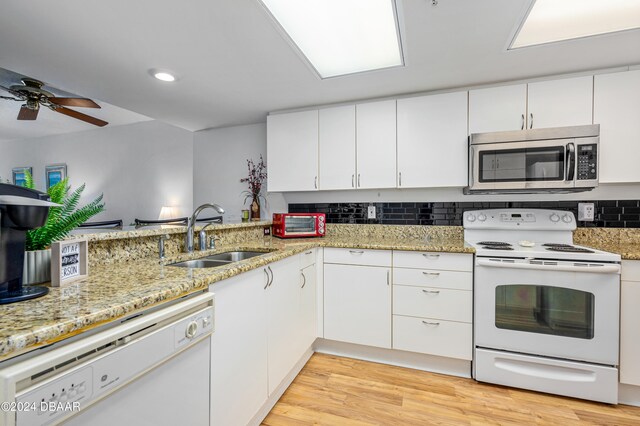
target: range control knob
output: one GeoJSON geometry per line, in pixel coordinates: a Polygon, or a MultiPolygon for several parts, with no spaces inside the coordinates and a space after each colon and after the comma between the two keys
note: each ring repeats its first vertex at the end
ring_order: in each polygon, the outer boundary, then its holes
{"type": "Polygon", "coordinates": [[[187,326],[185,334],[187,338],[194,338],[198,330],[198,325],[196,321],[191,321],[187,326]]]}
{"type": "Polygon", "coordinates": [[[550,215],[550,220],[553,222],[558,222],[560,220],[560,216],[555,213],[554,213],[550,215]]]}
{"type": "Polygon", "coordinates": [[[206,318],[203,318],[202,322],[203,324],[203,328],[205,328],[210,325],[210,319],[208,317],[204,317],[206,318]]]}
{"type": "Polygon", "coordinates": [[[476,220],[476,216],[474,214],[470,214],[467,216],[467,220],[470,222],[474,222],[476,220]]]}
{"type": "Polygon", "coordinates": [[[571,215],[567,214],[566,214],[562,216],[562,218],[563,222],[568,223],[569,223],[573,220],[572,219],[571,215]]]}
{"type": "Polygon", "coordinates": [[[478,217],[478,220],[482,222],[484,222],[487,218],[488,217],[484,214],[480,214],[478,217]]]}

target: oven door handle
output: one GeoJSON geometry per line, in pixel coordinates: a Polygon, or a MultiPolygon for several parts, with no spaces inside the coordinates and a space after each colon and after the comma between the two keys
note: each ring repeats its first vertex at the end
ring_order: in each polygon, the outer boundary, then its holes
{"type": "Polygon", "coordinates": [[[574,143],[568,143],[567,146],[567,155],[566,153],[567,158],[566,163],[567,161],[567,167],[566,180],[570,182],[574,180],[575,166],[575,147],[574,143]]]}
{"type": "Polygon", "coordinates": [[[486,259],[477,259],[476,264],[479,266],[483,266],[510,269],[524,269],[548,271],[586,272],[589,273],[620,273],[620,265],[615,264],[605,265],[584,264],[584,266],[575,265],[542,265],[527,263],[510,263],[499,261],[494,261],[486,259]]]}

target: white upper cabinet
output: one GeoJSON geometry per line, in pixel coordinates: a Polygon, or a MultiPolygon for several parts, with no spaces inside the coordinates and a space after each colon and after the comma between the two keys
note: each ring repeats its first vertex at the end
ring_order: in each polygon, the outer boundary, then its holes
{"type": "Polygon", "coordinates": [[[356,168],[356,114],[355,105],[344,106],[322,109],[319,112],[319,188],[323,190],[342,190],[355,188],[356,168]]]}
{"type": "Polygon", "coordinates": [[[528,84],[528,128],[543,128],[582,125],[589,125],[593,123],[593,76],[580,77],[546,81],[528,84]]]}
{"type": "Polygon", "coordinates": [[[389,100],[356,105],[356,126],[357,166],[356,187],[361,188],[396,188],[396,100],[389,100]]]}
{"type": "Polygon", "coordinates": [[[467,184],[467,91],[411,98],[397,100],[397,127],[398,187],[405,188],[463,186],[467,184]]]}
{"type": "Polygon", "coordinates": [[[312,191],[318,189],[318,110],[291,113],[270,115],[267,118],[267,152],[268,170],[267,187],[268,191],[312,191]]]}
{"type": "Polygon", "coordinates": [[[594,124],[600,124],[600,163],[599,182],[606,183],[640,182],[640,169],[637,165],[637,160],[640,156],[640,70],[600,75],[595,75],[594,92],[594,124]]]}
{"type": "Polygon", "coordinates": [[[527,107],[526,101],[527,97],[527,84],[519,84],[517,85],[504,86],[472,90],[469,91],[469,133],[478,133],[504,131],[520,130],[524,128],[526,119],[527,107]]]}
{"type": "Polygon", "coordinates": [[[469,133],[476,133],[569,126],[580,125],[588,125],[593,123],[593,77],[588,75],[583,77],[571,78],[473,90],[469,91],[469,133]]]}

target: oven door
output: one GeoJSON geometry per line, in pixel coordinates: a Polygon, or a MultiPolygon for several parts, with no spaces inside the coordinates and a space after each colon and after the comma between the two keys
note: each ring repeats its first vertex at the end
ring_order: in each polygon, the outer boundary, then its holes
{"type": "Polygon", "coordinates": [[[284,236],[316,236],[316,215],[296,215],[294,216],[284,215],[284,236]]]}
{"type": "Polygon", "coordinates": [[[476,260],[474,297],[475,303],[475,346],[480,347],[611,365],[618,365],[620,265],[616,264],[563,261],[545,261],[533,259],[478,258],[476,260]]]}
{"type": "Polygon", "coordinates": [[[545,189],[571,189],[575,187],[575,144],[573,139],[535,141],[483,144],[470,146],[470,160],[472,181],[470,185],[470,190],[512,190],[545,189]]]}

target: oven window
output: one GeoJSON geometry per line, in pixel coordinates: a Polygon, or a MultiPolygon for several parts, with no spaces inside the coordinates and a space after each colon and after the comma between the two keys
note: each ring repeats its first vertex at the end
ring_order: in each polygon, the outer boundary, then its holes
{"type": "Polygon", "coordinates": [[[310,233],[314,232],[315,228],[315,216],[289,216],[285,218],[285,231],[287,234],[306,233],[310,233]]]}
{"type": "Polygon", "coordinates": [[[565,158],[563,145],[562,146],[545,147],[480,151],[479,156],[479,182],[516,182],[539,181],[564,181],[565,158]]]}
{"type": "Polygon", "coordinates": [[[559,287],[528,285],[503,285],[496,287],[495,310],[495,324],[497,328],[504,329],[585,339],[592,339],[594,335],[594,309],[595,299],[594,294],[577,290],[559,287]]]}

